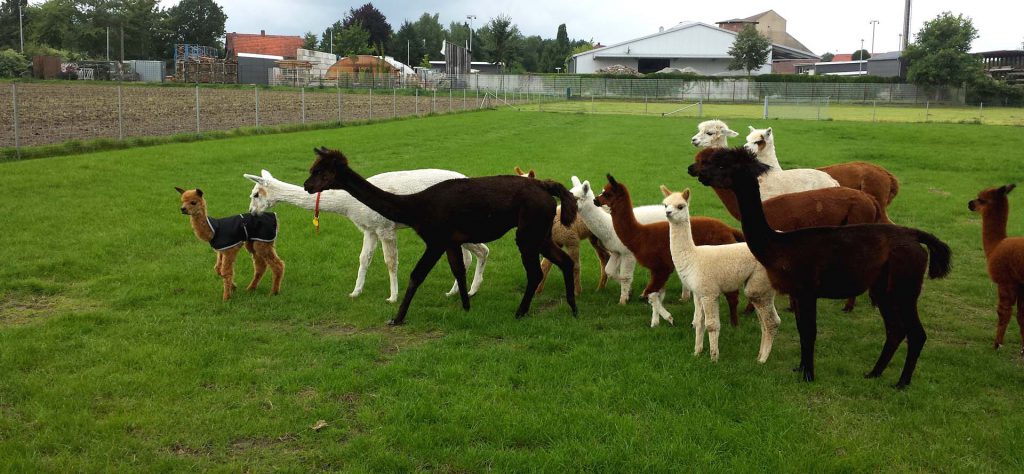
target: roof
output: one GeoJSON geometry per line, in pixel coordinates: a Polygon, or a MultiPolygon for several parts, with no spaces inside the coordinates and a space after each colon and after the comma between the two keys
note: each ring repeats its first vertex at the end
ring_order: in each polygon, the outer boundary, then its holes
{"type": "Polygon", "coordinates": [[[840,62],[853,61],[853,54],[835,54],[830,62],[840,62]]]}
{"type": "Polygon", "coordinates": [[[298,36],[276,35],[233,33],[227,33],[226,38],[226,48],[230,54],[245,53],[260,54],[295,58],[297,49],[303,48],[304,42],[303,38],[298,36]]]}
{"type": "Polygon", "coordinates": [[[871,56],[867,59],[868,61],[887,60],[895,60],[901,58],[903,52],[897,51],[893,52],[879,53],[871,56]]]}

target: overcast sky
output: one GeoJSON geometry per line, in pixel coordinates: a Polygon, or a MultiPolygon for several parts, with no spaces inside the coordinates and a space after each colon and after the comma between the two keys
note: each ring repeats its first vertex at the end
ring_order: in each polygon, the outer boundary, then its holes
{"type": "MultiPolygon", "coordinates": [[[[772,8],[787,20],[787,31],[815,53],[853,53],[864,39],[864,48],[871,50],[872,20],[880,21],[875,30],[875,52],[897,51],[903,20],[904,2],[897,0],[871,0],[835,2],[729,0],[724,2],[664,0],[592,0],[588,2],[573,2],[554,0],[503,0],[481,1],[457,0],[374,0],[373,4],[382,11],[396,32],[404,20],[413,21],[425,12],[439,13],[442,25],[446,26],[452,21],[465,21],[468,14],[477,15],[474,26],[478,27],[499,14],[508,14],[523,34],[554,38],[559,24],[566,23],[570,38],[589,39],[608,45],[657,32],[659,26],[670,27],[682,21],[698,21],[714,25],[717,21],[747,17],[772,8]]],[[[262,29],[269,34],[300,35],[307,31],[319,33],[350,9],[365,4],[366,0],[351,2],[332,0],[217,0],[228,16],[226,31],[257,33],[262,29]]],[[[913,4],[910,29],[912,38],[925,22],[948,10],[972,18],[981,36],[972,44],[974,51],[1021,49],[1024,41],[1024,30],[1020,27],[1024,2],[1009,0],[916,0],[913,4]]],[[[167,7],[178,2],[165,0],[161,3],[167,7]]]]}

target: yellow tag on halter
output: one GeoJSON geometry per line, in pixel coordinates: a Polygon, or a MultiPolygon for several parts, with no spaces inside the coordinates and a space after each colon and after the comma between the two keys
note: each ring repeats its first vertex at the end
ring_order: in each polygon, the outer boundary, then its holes
{"type": "Polygon", "coordinates": [[[316,232],[319,232],[320,228],[320,224],[319,219],[318,217],[314,217],[312,221],[315,228],[316,232]]]}

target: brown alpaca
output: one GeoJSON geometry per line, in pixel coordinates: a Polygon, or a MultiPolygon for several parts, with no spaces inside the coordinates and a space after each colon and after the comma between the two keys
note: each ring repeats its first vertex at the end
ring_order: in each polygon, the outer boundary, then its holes
{"type": "Polygon", "coordinates": [[[883,167],[865,162],[851,162],[821,167],[817,169],[828,174],[839,183],[842,187],[854,189],[867,193],[876,199],[884,210],[888,207],[899,191],[899,183],[896,177],[883,167]]]}
{"type": "MultiPolygon", "coordinates": [[[[884,209],[876,199],[864,192],[844,187],[833,187],[781,195],[763,201],[764,212],[770,225],[776,230],[789,231],[810,227],[838,226],[851,224],[890,223],[884,209]]],[[[738,201],[735,193],[731,189],[712,187],[730,214],[738,220],[741,220],[738,201]]],[[[695,163],[688,168],[690,176],[695,176],[699,172],[702,162],[717,149],[706,148],[696,154],[695,163]]],[[[843,311],[848,312],[854,310],[856,298],[852,297],[846,301],[843,311]]]]}
{"type": "Polygon", "coordinates": [[[279,294],[285,265],[276,252],[273,238],[258,241],[256,226],[264,225],[258,230],[265,230],[276,238],[276,215],[267,212],[261,216],[255,216],[244,214],[237,216],[237,220],[243,222],[244,230],[243,236],[237,242],[231,236],[227,225],[218,226],[219,230],[215,230],[214,226],[219,220],[208,218],[206,203],[201,189],[185,190],[179,187],[174,187],[181,195],[181,213],[190,216],[191,226],[197,238],[213,245],[225,245],[225,247],[215,248],[217,256],[214,270],[217,275],[223,279],[223,300],[228,300],[236,287],[234,280],[234,265],[238,252],[243,245],[251,255],[254,268],[254,277],[246,289],[255,290],[269,266],[272,272],[272,282],[271,295],[279,294]],[[273,229],[265,228],[272,225],[273,229]]]}
{"type": "MultiPolygon", "coordinates": [[[[604,289],[608,278],[605,267],[610,255],[601,242],[591,232],[579,215],[568,227],[561,225],[560,219],[561,211],[561,206],[557,206],[551,229],[553,243],[564,250],[572,259],[574,263],[575,293],[578,297],[582,292],[582,287],[580,279],[580,245],[583,240],[589,240],[595,251],[600,262],[600,273],[598,289],[604,289]]],[[[552,264],[547,258],[542,258],[541,267],[543,275],[542,279],[536,290],[537,295],[542,292],[552,264]]],[[[533,169],[525,173],[520,167],[516,166],[514,170],[518,176],[530,178],[537,177],[533,169]]]]}
{"type": "Polygon", "coordinates": [[[933,235],[916,229],[887,224],[867,224],[833,227],[814,227],[780,233],[769,225],[761,200],[758,177],[771,169],[743,147],[716,150],[704,161],[696,175],[705,186],[727,187],[735,192],[742,211],[742,223],[745,240],[753,255],[766,269],[773,288],[795,297],[801,352],[800,370],[805,381],[814,381],[814,353],[817,330],[817,298],[847,298],[869,291],[872,301],[877,304],[885,325],[886,339],[876,364],[864,377],[880,377],[904,339],[908,342],[907,357],[896,388],[909,386],[918,359],[927,337],[920,320],[917,305],[926,271],[930,278],[941,278],[949,273],[951,253],[950,248],[933,235]]]}
{"type": "Polygon", "coordinates": [[[998,286],[997,327],[994,343],[996,349],[1003,345],[1005,333],[1009,324],[1013,305],[1017,306],[1016,318],[1021,332],[1021,355],[1024,356],[1024,237],[1007,237],[1006,229],[1009,210],[1007,195],[1016,187],[1015,183],[996,188],[991,188],[981,191],[976,198],[968,203],[969,209],[982,215],[983,246],[990,277],[998,286]]]}
{"type": "MultiPolygon", "coordinates": [[[[613,226],[616,234],[623,243],[635,256],[638,263],[650,270],[651,278],[643,294],[652,303],[652,327],[658,325],[658,316],[674,324],[670,314],[662,306],[664,284],[676,270],[671,253],[669,223],[665,221],[648,224],[642,224],[638,222],[633,211],[633,205],[628,189],[608,174],[608,183],[601,194],[594,199],[597,205],[606,205],[611,208],[613,226]]],[[[743,242],[743,233],[730,227],[718,219],[693,216],[691,220],[692,235],[695,245],[718,245],[743,242]]],[[[728,292],[726,296],[730,311],[730,319],[733,326],[738,324],[737,310],[738,300],[738,292],[728,292]]]]}

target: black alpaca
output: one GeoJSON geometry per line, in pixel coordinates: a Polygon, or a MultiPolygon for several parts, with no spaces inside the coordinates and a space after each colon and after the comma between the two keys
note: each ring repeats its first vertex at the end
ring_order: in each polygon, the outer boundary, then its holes
{"type": "Polygon", "coordinates": [[[396,316],[389,324],[402,324],[416,290],[442,255],[446,253],[451,270],[457,281],[463,307],[468,311],[470,305],[465,280],[465,269],[460,246],[465,243],[486,243],[497,239],[513,228],[517,228],[516,241],[527,276],[527,287],[515,317],[520,318],[528,311],[536,289],[542,278],[538,256],[542,255],[560,267],[565,280],[567,301],[575,316],[577,311],[574,295],[573,262],[566,253],[553,244],[551,237],[551,223],[554,217],[556,204],[552,196],[558,197],[562,201],[561,223],[568,226],[577,215],[576,201],[564,186],[551,180],[524,179],[518,176],[497,176],[444,181],[415,194],[397,195],[381,190],[368,182],[349,167],[347,158],[340,152],[322,147],[315,150],[317,157],[304,184],[305,190],[311,194],[328,189],[342,189],[384,217],[412,227],[426,244],[426,250],[412,271],[406,291],[396,316]]]}
{"type": "Polygon", "coordinates": [[[889,224],[863,224],[838,227],[814,227],[778,233],[767,224],[761,201],[757,177],[769,169],[744,148],[723,148],[715,151],[694,174],[705,185],[732,189],[737,195],[746,242],[757,260],[766,267],[773,287],[794,297],[801,348],[801,369],[806,382],[814,379],[814,347],[816,336],[816,303],[818,298],[850,298],[867,291],[879,309],[885,324],[886,339],[875,367],[864,376],[871,379],[880,376],[904,338],[908,340],[908,352],[903,370],[896,388],[903,388],[909,385],[926,336],[918,315],[917,306],[927,264],[929,278],[940,278],[949,274],[950,248],[934,236],[920,230],[889,224]]]}

